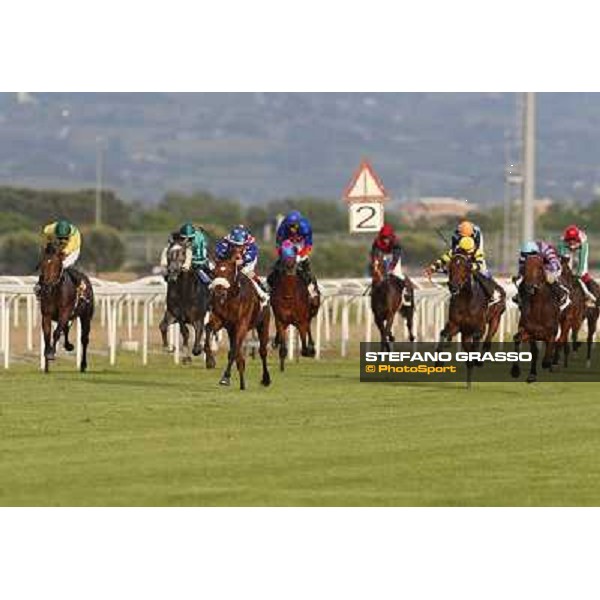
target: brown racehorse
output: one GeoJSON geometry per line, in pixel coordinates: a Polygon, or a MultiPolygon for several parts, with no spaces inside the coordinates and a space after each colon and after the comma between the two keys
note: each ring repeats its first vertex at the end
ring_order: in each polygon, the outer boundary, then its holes
{"type": "MultiPolygon", "coordinates": [[[[561,316],[559,307],[552,294],[550,285],[546,281],[543,258],[537,255],[527,257],[523,270],[523,277],[521,288],[523,294],[521,312],[517,333],[514,337],[515,349],[518,353],[522,342],[529,342],[532,355],[532,360],[527,383],[537,382],[537,363],[539,356],[539,350],[536,342],[545,342],[545,352],[542,363],[542,368],[552,370],[554,349],[559,327],[563,329],[566,310],[561,316]]],[[[519,363],[514,363],[511,372],[513,378],[519,378],[521,371],[519,363]]]]}
{"type": "Polygon", "coordinates": [[[87,351],[92,320],[94,312],[94,302],[93,289],[88,278],[84,276],[86,290],[83,298],[78,298],[76,287],[71,278],[63,268],[63,257],[59,244],[51,243],[46,246],[39,266],[40,274],[40,295],[42,319],[42,327],[44,338],[45,373],[49,373],[49,362],[55,359],[56,347],[61,335],[64,335],[64,346],[67,351],[71,351],[75,348],[69,341],[68,337],[71,324],[75,319],[79,318],[81,326],[81,335],[82,353],[79,367],[82,374],[87,368],[87,351]],[[52,336],[52,321],[58,323],[52,336]]]}
{"type": "Polygon", "coordinates": [[[300,335],[301,343],[301,356],[313,358],[316,354],[315,347],[311,331],[311,322],[318,312],[320,305],[320,296],[316,296],[312,301],[306,284],[297,273],[297,250],[295,246],[289,245],[289,253],[281,257],[277,270],[273,277],[273,284],[271,296],[271,305],[275,319],[276,333],[274,347],[279,347],[280,371],[285,371],[285,360],[288,352],[286,334],[288,327],[292,326],[296,327],[300,335]]]}
{"type": "Polygon", "coordinates": [[[189,347],[189,333],[188,324],[192,325],[195,334],[192,354],[198,357],[202,352],[202,339],[205,317],[208,310],[209,294],[208,287],[201,282],[192,268],[186,268],[186,262],[192,260],[188,253],[192,250],[180,239],[175,239],[168,249],[167,254],[167,294],[165,314],[159,326],[164,348],[168,350],[167,336],[168,326],[174,323],[179,323],[185,355],[182,363],[192,362],[189,347]]]}
{"type": "MultiPolygon", "coordinates": [[[[487,325],[488,303],[487,297],[482,287],[476,280],[473,274],[473,261],[471,257],[461,252],[455,252],[448,266],[450,298],[448,323],[440,335],[438,351],[442,350],[444,341],[450,342],[457,334],[461,333],[461,344],[465,352],[477,351],[480,342],[484,337],[487,325]]],[[[472,374],[475,364],[470,360],[467,364],[467,386],[471,388],[472,374]]]]}
{"type": "Polygon", "coordinates": [[[567,257],[561,257],[562,270],[561,283],[569,290],[571,303],[565,310],[564,320],[564,324],[561,328],[559,339],[556,342],[554,359],[553,364],[558,366],[561,350],[564,355],[564,368],[568,367],[569,349],[569,334],[572,333],[573,346],[573,350],[577,351],[576,341],[577,333],[580,329],[586,316],[586,296],[579,282],[572,271],[567,257]]]}
{"type": "Polygon", "coordinates": [[[238,252],[233,252],[229,259],[217,261],[214,272],[215,278],[211,286],[211,315],[205,331],[205,354],[208,368],[214,368],[214,357],[210,343],[213,333],[223,328],[228,332],[229,341],[228,363],[220,381],[220,385],[229,386],[231,382],[231,370],[235,360],[240,379],[240,389],[245,390],[245,359],[243,349],[244,340],[252,328],[256,330],[259,340],[259,352],[262,362],[262,386],[270,386],[271,380],[267,364],[269,336],[270,312],[269,306],[261,307],[261,302],[252,282],[239,270],[240,261],[238,252]]]}
{"type": "Polygon", "coordinates": [[[376,325],[380,333],[382,350],[387,351],[391,349],[390,344],[395,341],[392,330],[396,315],[399,311],[406,321],[410,343],[416,340],[413,330],[414,316],[414,302],[410,305],[404,305],[404,288],[396,278],[387,274],[383,257],[375,255],[371,262],[372,283],[371,288],[371,307],[376,325]]]}

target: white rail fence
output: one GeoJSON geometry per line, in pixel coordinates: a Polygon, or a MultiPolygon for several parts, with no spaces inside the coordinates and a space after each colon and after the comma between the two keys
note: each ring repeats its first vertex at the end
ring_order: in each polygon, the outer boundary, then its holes
{"type": "MultiPolygon", "coordinates": [[[[119,347],[137,351],[143,366],[148,365],[151,348],[150,332],[157,326],[165,307],[166,285],[160,277],[149,277],[129,283],[118,283],[92,279],[97,303],[90,348],[95,351],[106,350],[111,365],[116,365],[119,347]]],[[[325,349],[344,358],[348,355],[351,343],[379,339],[370,308],[369,281],[361,279],[325,280],[320,283],[323,295],[323,303],[313,329],[317,359],[321,359],[325,349]]],[[[34,337],[38,336],[37,351],[43,368],[43,338],[41,333],[39,307],[33,292],[35,277],[0,277],[0,351],[5,369],[9,368],[12,359],[18,356],[11,341],[15,332],[25,332],[23,345],[27,353],[35,353],[34,337]]],[[[431,285],[428,281],[416,278],[416,292],[415,334],[418,341],[429,341],[437,339],[447,316],[448,293],[441,283],[431,285]]],[[[501,321],[498,338],[503,339],[516,331],[518,311],[512,302],[508,302],[506,312],[501,321]]],[[[173,325],[169,332],[169,341],[174,349],[173,359],[177,364],[181,358],[180,327],[173,325]]],[[[407,334],[403,319],[397,318],[394,330],[397,340],[407,340],[407,334]]],[[[289,334],[289,357],[293,358],[297,351],[299,341],[295,330],[289,334]]],[[[76,325],[76,365],[80,359],[79,326],[76,325]]],[[[511,282],[502,282],[509,297],[517,292],[511,282]]]]}

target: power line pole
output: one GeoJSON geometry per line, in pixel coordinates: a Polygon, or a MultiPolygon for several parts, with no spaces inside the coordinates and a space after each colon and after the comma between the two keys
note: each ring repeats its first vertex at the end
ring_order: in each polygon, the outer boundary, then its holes
{"type": "Polygon", "coordinates": [[[523,140],[524,144],[523,155],[523,241],[530,241],[535,239],[535,226],[534,222],[535,212],[535,183],[536,155],[535,122],[536,116],[535,93],[524,93],[524,105],[523,140]]]}

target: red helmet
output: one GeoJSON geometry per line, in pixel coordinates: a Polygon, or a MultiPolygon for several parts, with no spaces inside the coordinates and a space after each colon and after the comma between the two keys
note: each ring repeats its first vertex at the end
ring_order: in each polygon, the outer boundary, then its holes
{"type": "Polygon", "coordinates": [[[569,242],[574,242],[581,243],[581,236],[580,231],[578,227],[574,225],[567,227],[564,233],[563,237],[564,241],[569,242]]]}
{"type": "Polygon", "coordinates": [[[395,232],[392,226],[388,224],[385,224],[381,229],[379,235],[382,238],[390,238],[395,236],[395,232]]]}

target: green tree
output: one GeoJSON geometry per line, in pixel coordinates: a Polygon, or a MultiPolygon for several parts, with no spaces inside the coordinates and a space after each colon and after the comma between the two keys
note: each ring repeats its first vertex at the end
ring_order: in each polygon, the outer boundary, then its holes
{"type": "Polygon", "coordinates": [[[125,258],[125,246],[118,231],[113,228],[104,226],[87,228],[82,231],[82,249],[81,260],[83,265],[94,272],[118,270],[123,265],[125,258]]]}
{"type": "Polygon", "coordinates": [[[34,272],[40,256],[40,237],[28,231],[21,231],[16,233],[10,234],[3,238],[0,248],[0,261],[3,273],[11,275],[28,275],[34,272]]]}

